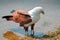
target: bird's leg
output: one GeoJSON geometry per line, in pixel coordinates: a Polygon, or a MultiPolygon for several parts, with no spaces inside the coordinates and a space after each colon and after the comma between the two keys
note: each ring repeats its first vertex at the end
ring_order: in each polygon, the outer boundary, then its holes
{"type": "Polygon", "coordinates": [[[28,27],[24,27],[26,37],[27,35],[28,37],[28,27]]]}
{"type": "Polygon", "coordinates": [[[32,24],[31,27],[31,36],[34,36],[34,25],[36,24],[32,24]]]}

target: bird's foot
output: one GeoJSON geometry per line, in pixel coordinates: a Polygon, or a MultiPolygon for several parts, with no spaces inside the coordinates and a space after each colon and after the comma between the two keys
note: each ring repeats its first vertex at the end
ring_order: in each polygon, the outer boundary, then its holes
{"type": "Polygon", "coordinates": [[[34,34],[31,34],[31,37],[34,37],[34,34]]]}
{"type": "Polygon", "coordinates": [[[27,33],[26,31],[25,36],[28,36],[28,32],[27,33]]]}

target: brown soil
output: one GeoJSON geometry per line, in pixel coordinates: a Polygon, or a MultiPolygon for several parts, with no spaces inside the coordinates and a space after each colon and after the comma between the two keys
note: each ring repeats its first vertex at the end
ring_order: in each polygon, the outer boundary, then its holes
{"type": "Polygon", "coordinates": [[[28,37],[23,37],[19,36],[11,31],[9,31],[5,33],[4,33],[3,37],[4,37],[9,40],[60,40],[60,29],[56,30],[58,31],[52,32],[49,31],[48,34],[50,37],[44,38],[38,38],[40,39],[36,38],[28,37]]]}

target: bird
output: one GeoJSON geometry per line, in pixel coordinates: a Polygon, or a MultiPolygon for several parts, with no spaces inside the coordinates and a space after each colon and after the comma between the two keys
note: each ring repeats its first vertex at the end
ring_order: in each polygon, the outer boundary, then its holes
{"type": "Polygon", "coordinates": [[[31,29],[31,36],[34,36],[34,27],[36,23],[40,20],[40,16],[41,12],[42,14],[46,14],[45,13],[42,7],[36,7],[32,8],[32,9],[28,11],[20,10],[13,10],[10,12],[14,14],[5,16],[1,17],[4,18],[8,21],[15,21],[13,22],[19,23],[20,26],[24,28],[25,32],[26,32],[25,35],[28,35],[28,29],[30,25],[31,29]]]}

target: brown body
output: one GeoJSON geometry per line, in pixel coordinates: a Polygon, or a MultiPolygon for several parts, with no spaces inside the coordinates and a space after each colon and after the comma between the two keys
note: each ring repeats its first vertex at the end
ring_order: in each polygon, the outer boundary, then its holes
{"type": "Polygon", "coordinates": [[[30,16],[27,14],[29,13],[21,10],[19,10],[13,13],[13,21],[18,22],[16,23],[20,23],[20,26],[24,26],[24,24],[28,24],[28,23],[32,22],[32,20],[30,16]],[[25,13],[25,14],[24,15],[24,13],[25,13]]]}
{"type": "Polygon", "coordinates": [[[17,10],[15,11],[14,9],[13,11],[10,12],[14,14],[12,16],[3,16],[3,18],[6,18],[8,21],[13,21],[20,24],[20,26],[23,26],[25,30],[27,35],[27,31],[28,31],[28,26],[26,26],[25,24],[29,24],[31,26],[31,31],[33,32],[31,34],[34,35],[34,26],[36,22],[39,20],[40,17],[40,13],[44,14],[44,11],[42,7],[35,7],[35,8],[33,8],[32,10],[29,11],[17,10]],[[30,22],[31,24],[29,24],[30,22]],[[32,19],[31,19],[32,18],[32,19]],[[37,18],[38,18],[38,19],[37,18]],[[37,20],[36,20],[37,19],[37,20]]]}
{"type": "MultiPolygon", "coordinates": [[[[8,20],[6,21],[13,21],[17,23],[19,23],[19,25],[24,27],[25,31],[28,32],[28,27],[24,26],[24,24],[28,24],[28,23],[32,22],[32,20],[29,14],[27,14],[29,13],[22,10],[18,10],[14,12],[13,13],[12,17],[6,17],[8,18],[4,17],[8,20]]],[[[31,30],[34,30],[34,24],[31,24],[31,30]]],[[[33,33],[34,35],[34,32],[33,33]]]]}

